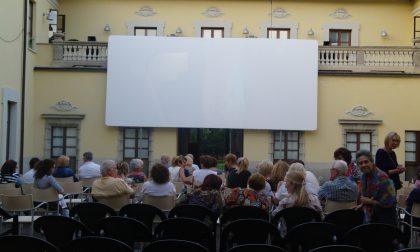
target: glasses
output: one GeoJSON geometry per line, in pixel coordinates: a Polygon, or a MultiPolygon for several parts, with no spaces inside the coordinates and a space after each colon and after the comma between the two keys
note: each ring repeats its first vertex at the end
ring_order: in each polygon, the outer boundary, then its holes
{"type": "Polygon", "coordinates": [[[368,160],[362,160],[364,161],[359,161],[358,164],[361,165],[370,163],[370,161],[368,160]]]}

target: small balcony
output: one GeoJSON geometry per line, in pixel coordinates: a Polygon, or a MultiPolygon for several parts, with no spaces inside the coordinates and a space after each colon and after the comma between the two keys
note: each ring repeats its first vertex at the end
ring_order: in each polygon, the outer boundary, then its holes
{"type": "MultiPolygon", "coordinates": [[[[371,46],[349,47],[320,46],[318,51],[319,55],[319,72],[353,73],[406,74],[420,74],[420,48],[414,47],[379,47],[371,46]]],[[[91,42],[67,41],[65,42],[57,42],[53,43],[54,53],[52,67],[87,68],[106,68],[107,64],[108,42],[91,42]]]]}

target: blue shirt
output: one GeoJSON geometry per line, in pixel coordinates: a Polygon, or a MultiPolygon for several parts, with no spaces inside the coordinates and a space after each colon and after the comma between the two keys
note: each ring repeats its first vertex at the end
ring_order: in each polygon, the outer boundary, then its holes
{"type": "Polygon", "coordinates": [[[338,176],[332,181],[328,181],[323,184],[318,194],[319,199],[325,200],[324,199],[333,201],[342,202],[347,202],[356,201],[358,196],[357,187],[356,183],[347,177],[345,176],[338,176]]]}

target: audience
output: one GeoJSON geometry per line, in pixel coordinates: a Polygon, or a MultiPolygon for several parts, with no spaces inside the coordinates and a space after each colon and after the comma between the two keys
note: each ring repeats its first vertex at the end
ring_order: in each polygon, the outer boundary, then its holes
{"type": "MultiPolygon", "coordinates": [[[[413,204],[416,203],[420,203],[420,183],[417,182],[420,182],[420,169],[417,169],[415,186],[413,190],[410,193],[406,201],[406,210],[409,214],[410,213],[412,212],[413,204]]],[[[403,242],[406,246],[410,240],[411,236],[411,230],[409,226],[405,225],[403,225],[403,233],[404,235],[403,242]]],[[[412,224],[416,226],[420,226],[420,218],[416,217],[413,218],[413,222],[412,224]]],[[[410,223],[410,218],[408,215],[404,215],[404,220],[406,223],[410,223]]]]}
{"type": "Polygon", "coordinates": [[[359,168],[355,163],[356,162],[352,162],[352,154],[347,148],[341,147],[334,151],[334,159],[337,160],[341,160],[346,162],[347,166],[346,176],[351,178],[353,181],[357,183],[360,179],[362,175],[362,173],[359,168]]]}
{"type": "Polygon", "coordinates": [[[118,163],[117,164],[117,178],[121,178],[122,179],[129,185],[133,183],[133,179],[132,179],[128,177],[129,165],[127,162],[123,161],[122,161],[118,163]]]}
{"type": "Polygon", "coordinates": [[[258,164],[257,169],[258,173],[264,176],[266,182],[265,183],[264,194],[269,198],[273,197],[274,195],[271,189],[271,187],[269,183],[268,182],[271,176],[273,168],[273,163],[269,160],[266,160],[262,161],[258,164]]]}
{"type": "Polygon", "coordinates": [[[14,183],[16,188],[20,187],[19,175],[20,174],[16,173],[17,166],[17,162],[13,160],[8,160],[2,165],[0,173],[0,184],[14,183]]]}
{"type": "Polygon", "coordinates": [[[251,175],[252,174],[248,171],[249,163],[248,159],[244,157],[242,157],[237,160],[237,165],[238,166],[233,169],[229,170],[228,176],[226,181],[228,189],[229,188],[234,188],[238,187],[242,188],[246,188],[248,180],[251,175]]]}
{"type": "Polygon", "coordinates": [[[272,173],[269,180],[268,181],[271,187],[271,189],[273,192],[277,192],[277,191],[280,186],[280,182],[283,182],[286,174],[289,169],[289,165],[285,162],[281,160],[280,160],[276,162],[273,167],[272,173]]]}
{"type": "Polygon", "coordinates": [[[160,158],[161,161],[159,162],[163,165],[168,168],[170,167],[170,165],[171,157],[169,155],[163,154],[162,154],[160,158]]]}
{"type": "Polygon", "coordinates": [[[192,183],[190,179],[185,176],[185,171],[184,171],[186,164],[186,160],[184,156],[180,155],[178,156],[173,158],[172,162],[172,166],[167,169],[169,169],[170,177],[171,182],[182,182],[185,184],[190,184],[192,183]]]}
{"type": "Polygon", "coordinates": [[[193,167],[193,159],[189,156],[185,156],[186,164],[184,169],[184,173],[186,177],[188,177],[192,175],[195,170],[193,167]]]}
{"type": "Polygon", "coordinates": [[[191,158],[192,162],[192,165],[191,165],[194,170],[195,172],[195,170],[199,170],[200,169],[198,165],[194,164],[194,155],[190,153],[185,156],[191,158]]]}
{"type": "Polygon", "coordinates": [[[76,182],[78,181],[73,171],[69,166],[70,162],[70,158],[67,156],[63,155],[59,157],[58,157],[56,161],[56,168],[53,173],[53,177],[58,178],[62,178],[73,177],[73,181],[76,182]]]}
{"type": "Polygon", "coordinates": [[[151,180],[145,182],[141,190],[142,194],[145,194],[151,196],[170,196],[176,194],[176,190],[174,184],[170,180],[170,174],[168,168],[161,164],[157,163],[152,167],[151,172],[151,180]]]}
{"type": "Polygon", "coordinates": [[[84,179],[100,177],[101,175],[100,169],[100,165],[97,164],[92,161],[93,160],[93,156],[92,152],[85,152],[83,155],[83,159],[84,163],[80,166],[78,172],[78,176],[80,179],[84,179]]]}
{"type": "Polygon", "coordinates": [[[235,154],[229,153],[224,157],[225,171],[225,175],[226,179],[229,173],[231,169],[232,170],[236,169],[237,165],[237,156],[235,154]]]}
{"type": "Polygon", "coordinates": [[[34,183],[34,175],[36,171],[35,169],[36,165],[40,160],[39,158],[35,157],[33,159],[32,157],[30,161],[29,162],[30,170],[28,171],[22,176],[21,181],[23,183],[34,183]]]}
{"type": "Polygon", "coordinates": [[[143,171],[144,163],[141,159],[132,159],[130,162],[129,167],[131,172],[126,176],[131,179],[132,179],[134,183],[142,183],[146,181],[147,180],[147,176],[145,175],[143,171]]]}
{"type": "Polygon", "coordinates": [[[204,180],[207,175],[212,174],[217,175],[217,171],[210,170],[210,168],[215,168],[217,165],[217,159],[211,156],[207,155],[202,155],[204,156],[200,156],[201,169],[193,172],[193,179],[192,181],[193,187],[198,187],[202,184],[204,180]]]}

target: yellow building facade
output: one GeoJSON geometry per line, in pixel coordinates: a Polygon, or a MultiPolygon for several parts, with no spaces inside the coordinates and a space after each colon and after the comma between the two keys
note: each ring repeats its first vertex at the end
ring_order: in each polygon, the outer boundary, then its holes
{"type": "Polygon", "coordinates": [[[420,14],[420,1],[381,0],[371,1],[364,0],[340,1],[331,0],[275,1],[240,0],[220,1],[169,0],[140,1],[116,0],[29,0],[25,1],[5,0],[0,9],[0,18],[2,25],[0,35],[1,74],[0,81],[2,100],[1,117],[1,156],[3,161],[8,158],[19,159],[26,170],[28,160],[34,156],[45,158],[66,154],[72,157],[74,166],[79,166],[82,152],[92,151],[97,162],[107,159],[119,160],[139,157],[151,163],[156,162],[162,154],[176,155],[192,152],[197,156],[209,150],[199,145],[211,145],[213,134],[223,135],[217,155],[232,151],[251,160],[251,170],[262,159],[300,159],[325,180],[333,158],[333,150],[344,145],[354,152],[365,147],[373,152],[383,146],[384,136],[390,131],[397,131],[402,137],[402,145],[396,150],[399,162],[414,167],[418,161],[417,145],[420,141],[417,135],[420,131],[419,107],[420,81],[420,50],[413,45],[413,37],[420,37],[414,30],[415,16],[420,14]],[[240,38],[254,38],[307,39],[316,40],[319,45],[318,104],[318,125],[316,131],[225,130],[160,128],[136,129],[105,126],[107,41],[110,35],[148,35],[193,37],[208,36],[240,38]],[[51,33],[64,32],[64,42],[58,35],[52,43],[51,33]]]}

